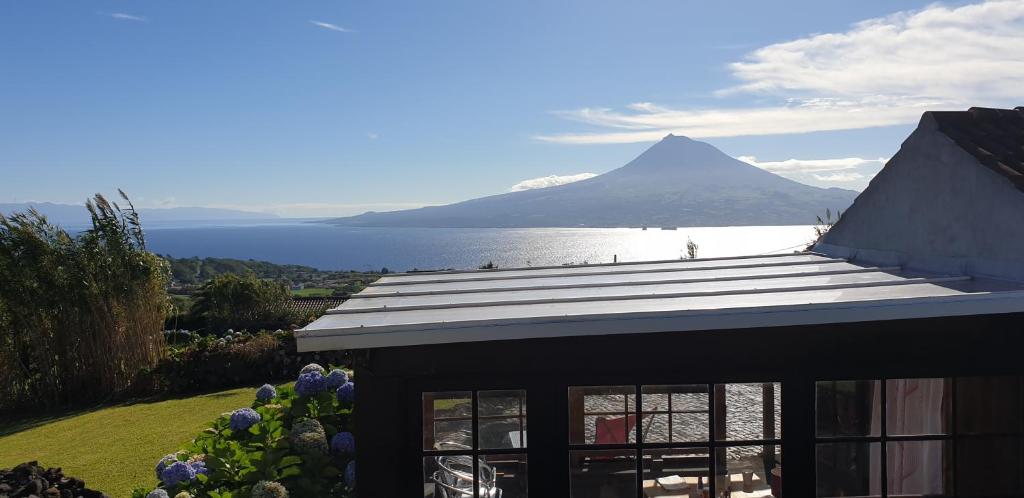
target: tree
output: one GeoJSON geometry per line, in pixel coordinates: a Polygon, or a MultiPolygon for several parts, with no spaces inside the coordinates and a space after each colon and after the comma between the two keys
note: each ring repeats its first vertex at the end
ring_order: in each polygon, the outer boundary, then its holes
{"type": "Polygon", "coordinates": [[[210,332],[221,333],[229,328],[254,330],[283,328],[289,326],[294,319],[289,306],[291,298],[289,291],[283,284],[258,278],[252,275],[244,275],[225,274],[216,277],[205,283],[195,294],[190,312],[194,318],[202,320],[210,332]]]}

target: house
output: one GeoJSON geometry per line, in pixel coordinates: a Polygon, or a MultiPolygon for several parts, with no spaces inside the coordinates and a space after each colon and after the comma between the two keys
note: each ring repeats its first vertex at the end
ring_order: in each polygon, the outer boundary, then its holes
{"type": "Polygon", "coordinates": [[[533,497],[777,496],[1003,496],[1024,494],[1024,329],[1024,194],[1021,190],[1022,110],[973,109],[954,113],[926,113],[916,131],[813,252],[785,255],[420,273],[387,275],[296,334],[300,351],[351,349],[359,385],[356,424],[360,439],[358,489],[360,497],[533,497]]]}

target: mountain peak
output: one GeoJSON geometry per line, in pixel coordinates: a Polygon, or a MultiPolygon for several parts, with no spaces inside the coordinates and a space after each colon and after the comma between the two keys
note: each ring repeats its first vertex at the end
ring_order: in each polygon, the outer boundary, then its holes
{"type": "Polygon", "coordinates": [[[690,170],[711,168],[715,169],[723,164],[735,161],[712,145],[683,136],[670,133],[658,142],[651,146],[636,158],[621,169],[627,171],[638,172],[642,170],[676,170],[685,169],[690,170]]]}
{"type": "Polygon", "coordinates": [[[682,135],[676,135],[672,133],[668,133],[660,142],[669,142],[673,141],[682,142],[694,142],[694,140],[686,136],[682,135]]]}

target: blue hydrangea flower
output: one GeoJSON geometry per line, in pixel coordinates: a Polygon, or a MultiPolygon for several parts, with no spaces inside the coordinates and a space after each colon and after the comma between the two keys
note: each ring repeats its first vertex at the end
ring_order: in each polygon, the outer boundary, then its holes
{"type": "Polygon", "coordinates": [[[184,462],[175,462],[165,468],[161,474],[161,481],[166,485],[170,487],[176,486],[180,483],[188,482],[194,479],[196,474],[192,466],[184,462]]]}
{"type": "Polygon", "coordinates": [[[209,471],[206,466],[204,461],[195,461],[190,464],[196,476],[201,475],[208,475],[209,471]]]}
{"type": "Polygon", "coordinates": [[[355,442],[354,435],[350,432],[339,432],[331,439],[331,448],[334,452],[342,454],[351,454],[355,453],[355,442]]]}
{"type": "Polygon", "coordinates": [[[342,370],[338,369],[333,369],[326,377],[326,384],[328,389],[336,390],[338,388],[348,382],[348,377],[347,373],[342,370]]]}
{"type": "Polygon", "coordinates": [[[324,390],[326,386],[326,379],[321,373],[314,371],[301,374],[295,384],[295,391],[301,396],[313,396],[324,390]]]}
{"type": "Polygon", "coordinates": [[[161,480],[161,475],[164,469],[171,464],[177,461],[177,454],[168,454],[161,458],[155,468],[157,480],[161,480]]]}
{"type": "Polygon", "coordinates": [[[256,393],[256,399],[263,402],[266,402],[271,400],[277,396],[276,388],[272,385],[268,384],[265,384],[259,388],[256,393]]]}
{"type": "Polygon", "coordinates": [[[230,417],[229,424],[232,431],[245,431],[255,424],[261,421],[261,416],[254,410],[250,408],[244,408],[233,411],[230,417]]]}
{"type": "Polygon", "coordinates": [[[356,485],[356,477],[355,460],[351,460],[346,467],[345,472],[345,481],[347,485],[350,489],[354,489],[356,485]]]}
{"type": "Polygon", "coordinates": [[[338,401],[344,403],[350,403],[354,402],[355,391],[354,390],[354,383],[350,382],[347,382],[341,386],[337,389],[336,394],[338,401]]]}
{"type": "Polygon", "coordinates": [[[325,369],[318,364],[314,363],[310,363],[304,367],[300,370],[300,375],[312,372],[316,372],[322,375],[325,373],[325,369]]]}
{"type": "Polygon", "coordinates": [[[146,498],[170,498],[167,492],[163,489],[157,488],[148,494],[146,498]]]}

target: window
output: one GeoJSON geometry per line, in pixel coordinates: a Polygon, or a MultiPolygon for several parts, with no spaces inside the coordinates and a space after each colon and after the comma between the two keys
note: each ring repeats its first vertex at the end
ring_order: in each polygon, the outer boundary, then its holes
{"type": "Polygon", "coordinates": [[[994,496],[1020,494],[1023,490],[1024,460],[1022,456],[1022,385],[1019,377],[946,378],[826,381],[816,383],[816,484],[818,496],[994,496]]]}
{"type": "Polygon", "coordinates": [[[438,498],[527,498],[527,415],[526,392],[522,390],[487,391],[423,392],[423,468],[424,496],[438,498]]]}
{"type": "Polygon", "coordinates": [[[570,387],[568,393],[569,408],[570,488],[572,498],[596,497],[697,496],[726,496],[748,493],[763,497],[771,492],[773,484],[781,486],[780,471],[781,417],[780,406],[781,386],[777,383],[737,384],[634,385],[570,387]]]}

